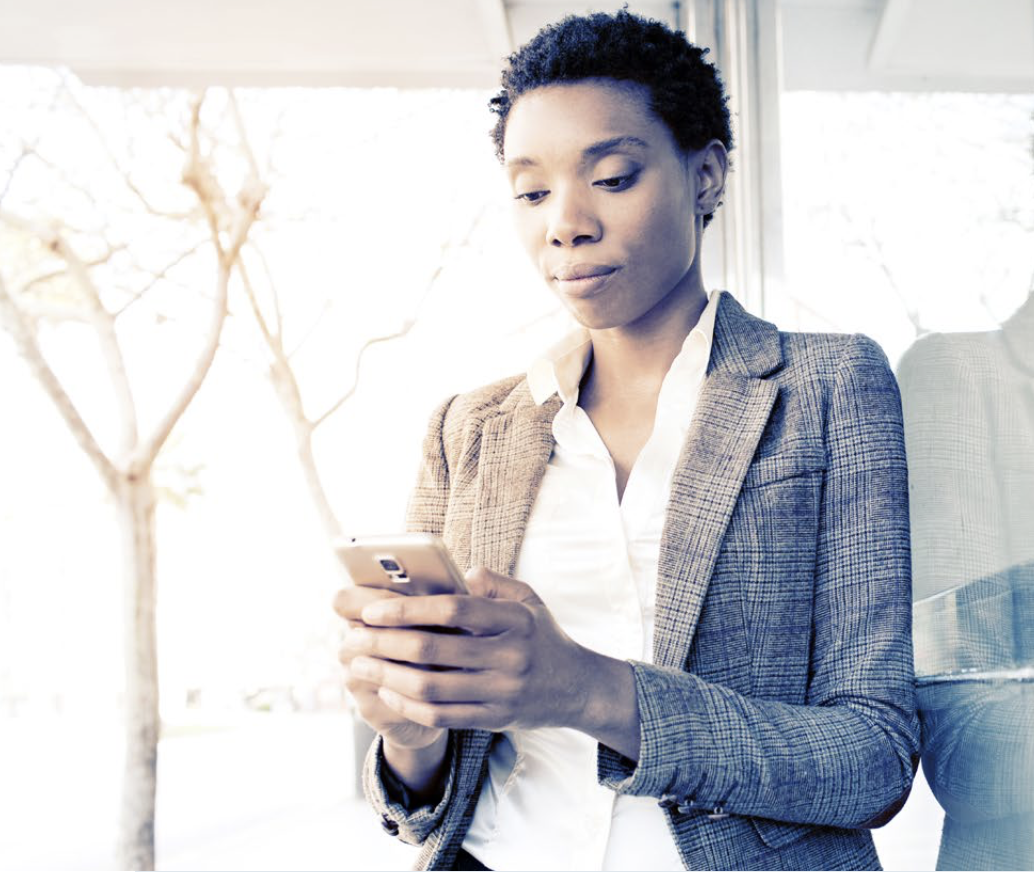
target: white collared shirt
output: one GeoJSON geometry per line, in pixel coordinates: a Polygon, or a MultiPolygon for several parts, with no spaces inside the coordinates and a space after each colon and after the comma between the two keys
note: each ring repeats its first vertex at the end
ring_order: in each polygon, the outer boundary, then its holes
{"type": "MultiPolygon", "coordinates": [[[[666,375],[659,393],[653,431],[635,461],[619,503],[613,460],[586,412],[577,404],[579,384],[593,353],[588,330],[578,330],[530,367],[527,383],[538,405],[557,392],[564,403],[552,424],[555,446],[533,505],[514,575],[533,586],[563,630],[577,643],[613,658],[652,662],[655,589],[661,538],[672,477],[694,413],[711,352],[715,315],[721,291],[714,293],[666,375]]],[[[618,795],[597,783],[595,738],[567,727],[506,731],[495,739],[489,758],[489,770],[463,847],[492,870],[681,870],[683,865],[657,798],[618,795]]]]}

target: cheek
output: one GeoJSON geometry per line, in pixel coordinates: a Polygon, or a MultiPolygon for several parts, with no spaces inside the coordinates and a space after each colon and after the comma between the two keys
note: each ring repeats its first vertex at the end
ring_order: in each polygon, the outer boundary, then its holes
{"type": "Polygon", "coordinates": [[[638,220],[629,225],[629,236],[641,265],[660,278],[681,277],[693,261],[696,252],[695,235],[692,212],[686,209],[682,198],[663,197],[654,201],[652,208],[640,212],[638,220]]]}

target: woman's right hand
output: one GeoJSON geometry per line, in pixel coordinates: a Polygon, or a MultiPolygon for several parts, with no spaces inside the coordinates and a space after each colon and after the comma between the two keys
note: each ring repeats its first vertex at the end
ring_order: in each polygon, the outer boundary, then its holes
{"type": "Polygon", "coordinates": [[[359,653],[352,644],[366,626],[360,619],[361,610],[369,603],[402,595],[392,591],[359,586],[341,589],[336,595],[333,602],[334,609],[347,623],[349,628],[344,644],[339,651],[339,659],[347,671],[345,685],[355,701],[362,719],[384,738],[386,744],[400,750],[415,752],[435,744],[447,731],[441,728],[429,727],[404,718],[385,704],[378,695],[379,684],[356,679],[349,668],[352,659],[359,653]]]}

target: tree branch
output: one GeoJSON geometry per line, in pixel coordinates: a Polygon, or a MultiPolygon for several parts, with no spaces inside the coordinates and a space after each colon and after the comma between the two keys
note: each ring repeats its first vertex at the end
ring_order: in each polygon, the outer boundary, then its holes
{"type": "Polygon", "coordinates": [[[390,334],[373,338],[364,343],[357,357],[352,386],[336,401],[312,423],[313,430],[317,428],[348,401],[357,391],[359,384],[362,361],[367,350],[374,345],[403,337],[411,330],[415,322],[409,320],[400,331],[390,334]]]}
{"type": "Polygon", "coordinates": [[[61,234],[55,232],[54,237],[57,252],[68,263],[71,274],[87,297],[89,307],[93,314],[92,322],[96,332],[101,351],[117,401],[120,416],[121,442],[118,455],[125,457],[137,443],[137,416],[135,402],[117,335],[113,316],[102,304],[99,292],[85,264],[61,234]]]}
{"type": "Polygon", "coordinates": [[[95,467],[109,491],[114,492],[118,485],[118,472],[99,444],[42,354],[35,332],[26,322],[16,303],[8,292],[2,277],[0,275],[0,318],[6,325],[15,342],[17,349],[65,422],[74,437],[95,467]]]}
{"type": "Polygon", "coordinates": [[[194,190],[207,220],[212,240],[220,260],[223,260],[223,250],[220,238],[220,230],[215,201],[222,199],[222,194],[201,158],[199,137],[201,108],[205,97],[205,91],[201,91],[192,106],[190,128],[190,144],[188,161],[182,176],[182,182],[188,187],[194,190]]]}
{"type": "Polygon", "coordinates": [[[226,247],[221,244],[217,208],[221,203],[221,191],[210,169],[201,159],[199,136],[201,107],[204,97],[203,93],[195,102],[192,113],[190,161],[184,173],[184,182],[193,188],[209,221],[212,242],[218,252],[218,274],[208,330],[201,354],[181,390],[150,436],[135,451],[130,464],[131,472],[138,473],[151,465],[174,427],[200,388],[215,358],[228,309],[228,290],[231,273],[252,225],[257,217],[267,189],[258,178],[251,177],[246,180],[238,194],[238,205],[226,247]]]}
{"type": "Polygon", "coordinates": [[[273,332],[283,343],[283,318],[277,289],[268,262],[262,249],[249,239],[249,247],[257,256],[262,267],[269,287],[274,313],[275,328],[273,332]]]}
{"type": "MultiPolygon", "coordinates": [[[[20,295],[28,294],[32,288],[38,285],[69,275],[69,269],[54,270],[35,276],[21,286],[20,295]]],[[[106,254],[100,257],[84,262],[89,269],[107,263],[116,252],[126,250],[126,245],[120,245],[109,248],[106,254]]]]}
{"type": "Polygon", "coordinates": [[[340,523],[331,505],[323,485],[313,450],[312,439],[315,426],[306,416],[301,391],[288,358],[284,352],[281,335],[271,331],[262,313],[242,258],[238,262],[238,270],[248,299],[264,340],[272,356],[270,367],[270,377],[279,400],[294,430],[297,454],[307,486],[329,541],[333,542],[342,535],[340,523]]]}
{"type": "Polygon", "coordinates": [[[62,72],[62,85],[65,93],[72,104],[82,116],[92,130],[111,164],[127,188],[134,196],[148,213],[158,217],[176,220],[187,220],[194,216],[190,213],[180,213],[161,210],[154,206],[143,192],[135,183],[128,172],[122,168],[104,133],[96,121],[78,99],[74,93],[69,81],[69,76],[68,72],[62,72]]]}
{"type": "Polygon", "coordinates": [[[324,488],[313,451],[312,438],[315,427],[305,414],[301,390],[287,356],[284,352],[281,334],[271,331],[262,313],[243,260],[238,259],[238,269],[246,295],[264,340],[272,356],[270,367],[270,377],[280,402],[289,419],[295,434],[297,453],[308,488],[329,541],[335,541],[342,533],[341,527],[324,488]]]}
{"type": "MultiPolygon", "coordinates": [[[[38,133],[31,145],[28,141],[23,141],[21,152],[12,165],[8,173],[3,189],[0,193],[0,207],[8,194],[12,183],[23,160],[30,155],[36,155],[36,150],[43,135],[38,133]]],[[[60,88],[54,88],[49,105],[45,111],[47,115],[52,113],[57,102],[60,88]]]]}
{"type": "Polygon", "coordinates": [[[228,287],[230,268],[220,259],[215,297],[205,341],[201,353],[185,383],[153,431],[135,450],[128,466],[131,475],[138,475],[153,463],[172,430],[200,388],[214,360],[227,311],[228,287]]]}
{"type": "Polygon", "coordinates": [[[0,191],[0,207],[9,191],[12,183],[19,167],[22,162],[28,155],[32,153],[32,149],[25,144],[20,153],[13,163],[8,173],[3,187],[0,191]]]}
{"type": "MultiPolygon", "coordinates": [[[[102,303],[99,291],[90,274],[87,263],[82,260],[72,246],[56,228],[39,225],[8,212],[2,212],[0,217],[5,223],[33,233],[42,243],[67,264],[68,272],[85,298],[89,320],[94,328],[119,409],[121,435],[119,451],[120,456],[127,455],[137,443],[136,408],[123,357],[115,330],[114,318],[102,303]]],[[[107,257],[113,254],[115,249],[111,249],[107,257]]]]}
{"type": "Polygon", "coordinates": [[[237,262],[237,269],[240,276],[246,297],[264,340],[271,353],[279,360],[283,360],[285,366],[287,362],[283,353],[282,338],[278,333],[270,329],[260,307],[243,258],[239,258],[237,262]]]}
{"type": "Polygon", "coordinates": [[[235,126],[237,130],[240,144],[248,163],[253,178],[260,178],[259,168],[249,141],[234,90],[228,89],[228,100],[235,126]]]}
{"type": "Polygon", "coordinates": [[[202,239],[189,248],[178,255],[158,272],[152,274],[152,278],[145,287],[138,291],[121,307],[113,312],[113,318],[117,319],[121,315],[133,305],[141,299],[162,280],[166,278],[169,272],[185,260],[194,254],[210,241],[206,239],[202,239]]]}
{"type": "Polygon", "coordinates": [[[403,337],[408,334],[418,320],[424,305],[431,293],[445,267],[448,250],[460,247],[468,242],[488,210],[487,203],[475,214],[463,235],[457,241],[447,240],[442,245],[438,263],[425,285],[424,290],[413,314],[403,324],[401,329],[393,333],[368,340],[361,348],[356,360],[353,384],[348,390],[313,422],[313,431],[317,428],[328,418],[344,405],[355,393],[358,388],[362,361],[367,350],[374,345],[403,337]]]}

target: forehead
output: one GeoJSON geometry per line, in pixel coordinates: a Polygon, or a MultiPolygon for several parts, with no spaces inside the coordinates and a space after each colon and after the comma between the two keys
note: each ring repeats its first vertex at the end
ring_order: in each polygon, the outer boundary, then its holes
{"type": "Polygon", "coordinates": [[[627,137],[642,140],[651,148],[674,148],[674,141],[667,127],[651,109],[649,90],[641,84],[594,79],[545,86],[526,92],[517,99],[508,115],[504,140],[504,158],[508,164],[528,158],[536,161],[570,156],[599,141],[627,137]]]}

